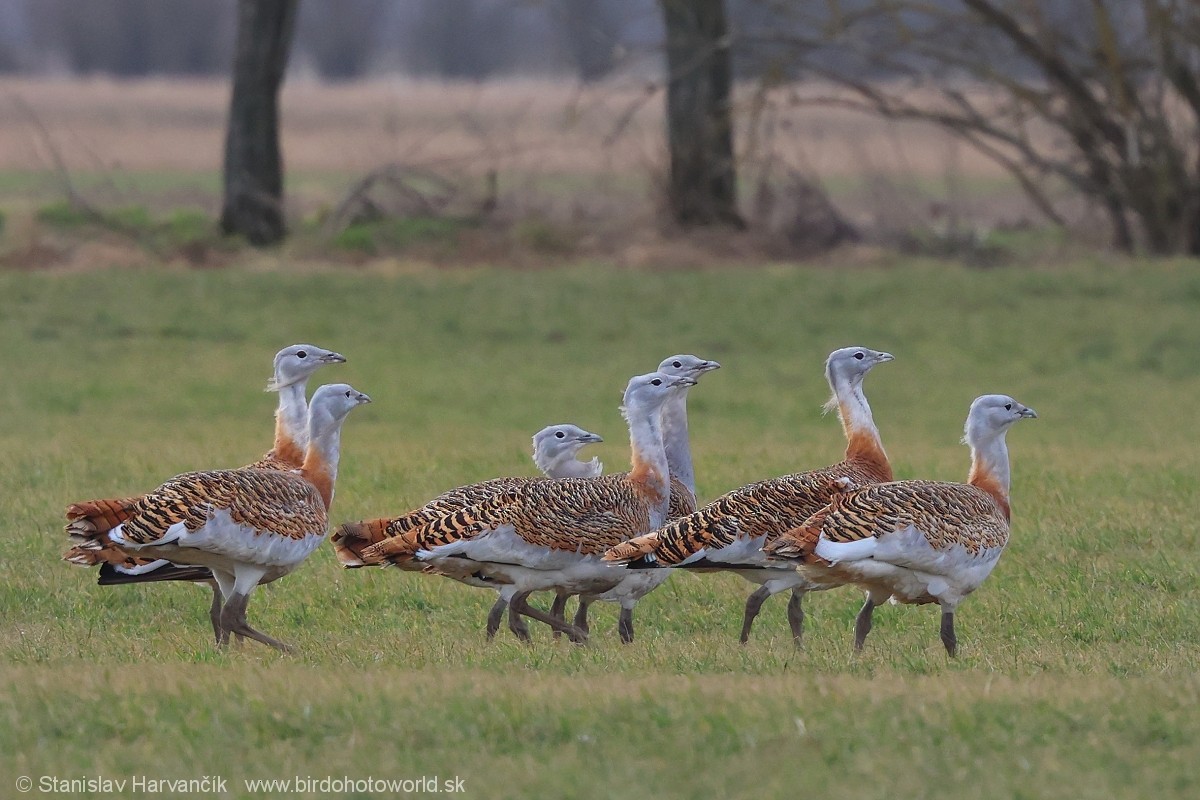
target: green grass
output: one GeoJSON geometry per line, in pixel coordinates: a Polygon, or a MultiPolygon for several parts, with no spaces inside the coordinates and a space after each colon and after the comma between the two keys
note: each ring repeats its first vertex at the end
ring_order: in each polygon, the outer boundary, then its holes
{"type": "Polygon", "coordinates": [[[0,535],[7,575],[0,586],[0,787],[17,775],[226,777],[236,797],[245,778],[464,776],[470,797],[677,797],[745,796],[1113,798],[1192,797],[1200,787],[1200,538],[1195,516],[1199,469],[1200,275],[1194,262],[1006,269],[979,272],[904,261],[889,270],[800,270],[791,268],[655,273],[584,267],[552,272],[460,271],[406,275],[199,273],[0,274],[0,329],[5,377],[0,393],[0,535]],[[250,620],[300,650],[290,657],[255,646],[219,653],[208,643],[207,591],[191,585],[99,588],[88,573],[60,562],[62,509],[68,501],[140,491],[183,469],[246,463],[268,447],[273,396],[261,393],[275,349],[298,340],[338,349],[351,360],[319,377],[350,382],[376,400],[347,422],[334,521],[401,511],[450,486],[500,474],[529,474],[529,435],[548,422],[572,421],[607,437],[594,451],[613,469],[627,459],[617,404],[626,378],[681,350],[723,362],[691,395],[692,437],[703,499],[755,479],[836,461],[843,447],[835,420],[821,417],[823,355],[847,343],[887,349],[898,357],[868,377],[867,391],[898,475],[962,480],[968,464],[958,438],[969,401],[980,392],[1010,392],[1041,416],[1012,431],[1014,539],[994,574],[958,611],[960,659],[948,662],[937,638],[937,613],[927,607],[881,608],[865,653],[853,656],[849,631],[861,597],[850,588],[809,597],[806,649],[791,648],[780,597],[767,603],[748,647],[735,644],[748,584],[733,576],[677,576],[638,606],[638,642],[619,645],[613,608],[596,607],[590,646],[556,644],[540,629],[534,646],[482,641],[483,616],[493,597],[452,583],[391,571],[341,571],[325,547],[296,573],[254,595],[250,620]]]}

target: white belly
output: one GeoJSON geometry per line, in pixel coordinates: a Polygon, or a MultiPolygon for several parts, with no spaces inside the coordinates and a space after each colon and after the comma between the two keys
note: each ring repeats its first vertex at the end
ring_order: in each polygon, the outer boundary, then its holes
{"type": "Polygon", "coordinates": [[[122,535],[122,526],[118,526],[110,532],[110,538],[126,549],[179,564],[199,565],[227,569],[230,564],[239,562],[264,567],[272,575],[278,577],[291,571],[308,557],[325,538],[325,534],[306,534],[303,538],[295,539],[264,531],[233,521],[227,511],[217,510],[204,526],[189,532],[183,523],[173,524],[162,538],[153,543],[142,545],[126,542],[122,535]]]}

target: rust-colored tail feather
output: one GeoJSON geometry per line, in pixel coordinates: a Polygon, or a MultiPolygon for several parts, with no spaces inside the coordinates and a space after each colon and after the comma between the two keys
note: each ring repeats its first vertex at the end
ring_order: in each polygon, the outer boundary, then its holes
{"type": "Polygon", "coordinates": [[[401,564],[409,562],[415,557],[418,547],[415,532],[410,532],[403,535],[390,538],[376,543],[362,550],[361,558],[365,564],[382,564],[386,563],[401,564]]]}
{"type": "Polygon", "coordinates": [[[355,568],[365,566],[370,563],[363,558],[363,551],[370,547],[387,539],[387,527],[392,520],[388,517],[341,524],[331,537],[337,558],[344,568],[355,568]]]}
{"type": "Polygon", "coordinates": [[[834,506],[830,505],[815,513],[799,526],[787,531],[763,547],[763,551],[772,558],[798,561],[811,564],[829,564],[826,560],[816,555],[815,551],[825,519],[834,506]]]}
{"type": "Polygon", "coordinates": [[[656,531],[651,533],[636,537],[611,548],[603,555],[602,560],[608,562],[623,564],[633,560],[653,554],[658,549],[658,537],[656,531]]]}
{"type": "Polygon", "coordinates": [[[93,536],[105,533],[126,521],[132,516],[140,497],[94,500],[71,504],[66,510],[67,525],[66,532],[74,536],[93,536]]]}

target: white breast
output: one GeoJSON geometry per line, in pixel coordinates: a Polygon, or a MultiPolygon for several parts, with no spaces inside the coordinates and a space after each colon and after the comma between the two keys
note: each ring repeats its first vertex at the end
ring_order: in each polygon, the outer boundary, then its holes
{"type": "Polygon", "coordinates": [[[204,525],[190,532],[182,522],[172,525],[163,537],[148,545],[139,545],[125,541],[120,526],[110,532],[110,538],[124,547],[162,558],[178,564],[194,564],[222,568],[231,560],[262,566],[274,571],[279,570],[289,571],[309,556],[325,538],[325,534],[306,534],[303,538],[295,539],[260,530],[252,526],[235,522],[226,510],[216,510],[204,525]]]}

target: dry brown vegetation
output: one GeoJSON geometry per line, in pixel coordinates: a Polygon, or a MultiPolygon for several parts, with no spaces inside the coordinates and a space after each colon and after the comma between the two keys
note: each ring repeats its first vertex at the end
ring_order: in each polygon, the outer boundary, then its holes
{"type": "MultiPolygon", "coordinates": [[[[661,94],[631,80],[588,87],[535,79],[453,84],[398,79],[336,85],[293,80],[283,91],[283,147],[288,177],[287,196],[294,233],[289,258],[360,262],[384,256],[439,263],[492,261],[538,264],[593,257],[631,265],[685,266],[717,260],[745,262],[811,255],[804,206],[794,190],[813,181],[829,193],[842,215],[876,242],[919,231],[965,231],[968,239],[995,228],[1024,228],[1041,222],[999,167],[928,124],[881,121],[856,112],[792,105],[787,88],[762,96],[749,86],[739,92],[742,203],[753,226],[749,233],[684,239],[661,230],[657,199],[665,164],[661,94]],[[454,195],[428,213],[478,222],[447,232],[401,231],[400,242],[335,238],[348,219],[331,226],[328,218],[357,180],[386,164],[433,173],[451,182],[454,195]]],[[[66,198],[62,164],[81,198],[101,209],[143,207],[154,220],[188,207],[214,216],[218,207],[220,158],[228,88],[223,81],[140,80],[0,80],[0,207],[8,217],[5,264],[30,267],[79,264],[78,242],[38,220],[37,209],[66,198]]],[[[245,257],[206,243],[199,255],[175,246],[154,248],[116,227],[86,235],[118,250],[132,238],[144,261],[179,259],[181,263],[225,264],[245,257]]],[[[413,215],[412,206],[375,196],[377,211],[413,215]]],[[[420,195],[428,187],[418,179],[409,185],[420,195]]]]}

